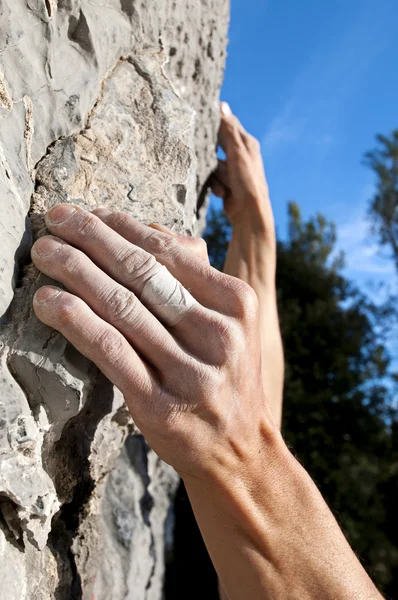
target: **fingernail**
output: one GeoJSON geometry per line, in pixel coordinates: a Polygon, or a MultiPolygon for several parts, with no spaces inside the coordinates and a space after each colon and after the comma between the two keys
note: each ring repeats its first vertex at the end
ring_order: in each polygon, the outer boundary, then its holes
{"type": "Polygon", "coordinates": [[[61,241],[53,237],[49,236],[44,236],[46,237],[41,238],[33,245],[32,250],[32,254],[40,257],[44,257],[49,256],[60,250],[63,245],[61,241]]]}
{"type": "Polygon", "coordinates": [[[224,116],[228,116],[232,115],[232,111],[228,103],[226,102],[222,102],[221,105],[221,112],[222,112],[224,116]]]}
{"type": "Polygon", "coordinates": [[[99,207],[91,212],[96,216],[101,219],[104,218],[113,212],[106,207],[99,207]]]}
{"type": "Polygon", "coordinates": [[[60,224],[64,222],[72,216],[77,210],[74,206],[66,204],[59,204],[50,209],[50,210],[47,214],[46,219],[49,223],[54,224],[60,224]]]}
{"type": "Polygon", "coordinates": [[[34,301],[39,304],[44,304],[55,299],[61,292],[61,290],[57,288],[51,287],[43,287],[38,290],[34,296],[34,301]]]}

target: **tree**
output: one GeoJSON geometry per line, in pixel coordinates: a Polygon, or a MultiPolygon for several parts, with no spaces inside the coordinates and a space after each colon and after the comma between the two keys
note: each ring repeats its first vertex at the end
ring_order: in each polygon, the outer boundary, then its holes
{"type": "MultiPolygon", "coordinates": [[[[317,483],[357,554],[377,584],[392,597],[398,588],[398,545],[396,503],[398,486],[397,421],[391,401],[393,390],[390,359],[383,336],[390,313],[374,305],[342,275],[343,257],[335,255],[336,232],[333,224],[320,215],[306,222],[302,220],[298,206],[289,204],[289,231],[287,240],[279,240],[277,278],[279,311],[286,361],[283,432],[289,446],[317,483]]],[[[221,268],[230,232],[228,223],[223,215],[213,211],[210,216],[206,233],[210,257],[216,267],[221,268]]]]}
{"type": "Polygon", "coordinates": [[[278,298],[286,361],[286,380],[283,430],[286,439],[317,483],[357,553],[378,584],[384,586],[392,582],[392,570],[398,563],[398,548],[390,538],[388,518],[381,489],[390,466],[392,435],[387,423],[396,417],[390,403],[389,377],[390,358],[376,326],[381,317],[379,309],[341,275],[341,262],[331,260],[335,238],[333,225],[318,217],[303,224],[296,206],[290,204],[289,239],[278,244],[278,298]]]}
{"type": "Polygon", "coordinates": [[[378,147],[371,151],[365,154],[365,163],[376,173],[376,192],[369,208],[369,213],[372,220],[373,231],[377,236],[382,246],[388,246],[391,251],[398,271],[398,129],[393,131],[389,137],[381,135],[377,135],[378,147]]]}

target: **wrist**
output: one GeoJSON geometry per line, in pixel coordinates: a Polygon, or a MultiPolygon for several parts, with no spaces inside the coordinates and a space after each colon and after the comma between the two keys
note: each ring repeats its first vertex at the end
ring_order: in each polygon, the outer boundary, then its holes
{"type": "Polygon", "coordinates": [[[276,239],[273,221],[269,223],[263,215],[259,216],[252,213],[242,212],[232,222],[232,233],[228,249],[224,271],[245,281],[251,285],[260,296],[259,291],[267,291],[275,287],[276,256],[276,239]]]}
{"type": "Polygon", "coordinates": [[[240,223],[247,224],[258,228],[259,232],[263,230],[274,230],[274,219],[270,200],[268,194],[258,195],[251,200],[246,197],[244,202],[239,202],[237,207],[226,205],[225,208],[228,217],[233,227],[239,226],[240,223]]]}
{"type": "Polygon", "coordinates": [[[276,239],[274,219],[271,210],[268,211],[263,208],[246,208],[237,211],[232,215],[228,215],[232,228],[232,239],[235,238],[240,241],[244,239],[256,244],[266,245],[270,249],[274,250],[276,246],[276,239]]]}
{"type": "Polygon", "coordinates": [[[228,597],[234,600],[242,597],[257,598],[263,597],[290,598],[297,597],[313,600],[320,598],[348,600],[354,598],[381,598],[353,553],[319,492],[309,476],[289,451],[280,436],[274,436],[272,443],[266,442],[263,451],[255,453],[245,467],[245,472],[226,470],[223,466],[206,481],[186,479],[185,485],[197,519],[210,553],[228,597]],[[232,571],[230,560],[235,561],[232,571]]]}
{"type": "Polygon", "coordinates": [[[217,449],[206,461],[206,467],[199,473],[192,474],[180,473],[187,489],[204,497],[208,494],[209,498],[212,502],[219,498],[222,503],[230,497],[233,505],[237,499],[236,490],[247,491],[260,484],[265,493],[275,479],[277,472],[286,470],[287,466],[297,464],[287,447],[276,425],[266,418],[259,426],[257,436],[252,429],[245,442],[243,435],[235,440],[220,441],[217,449]]]}
{"type": "Polygon", "coordinates": [[[234,211],[233,214],[227,214],[233,228],[246,227],[250,226],[256,232],[261,233],[270,229],[273,225],[273,221],[271,222],[266,212],[259,207],[249,207],[245,206],[244,208],[234,211]]]}

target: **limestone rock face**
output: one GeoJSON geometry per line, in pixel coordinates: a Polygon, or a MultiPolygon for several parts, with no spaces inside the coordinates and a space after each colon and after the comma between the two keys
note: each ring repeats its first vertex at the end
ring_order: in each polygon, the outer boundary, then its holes
{"type": "Polygon", "coordinates": [[[206,197],[204,185],[215,163],[219,92],[223,72],[228,21],[228,0],[161,0],[155,3],[132,0],[0,0],[0,197],[1,203],[0,306],[0,597],[9,600],[79,599],[114,600],[156,600],[162,598],[165,546],[170,538],[170,502],[177,484],[177,475],[150,450],[129,417],[120,393],[85,359],[58,334],[38,322],[31,309],[31,298],[38,287],[49,281],[31,266],[29,251],[32,241],[45,232],[43,216],[53,203],[72,202],[90,209],[103,205],[126,211],[145,222],[158,222],[192,234],[199,229],[206,197]]]}

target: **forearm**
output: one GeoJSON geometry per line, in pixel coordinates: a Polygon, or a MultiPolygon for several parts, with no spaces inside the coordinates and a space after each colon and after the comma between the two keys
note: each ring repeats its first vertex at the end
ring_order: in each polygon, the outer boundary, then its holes
{"type": "MultiPolygon", "coordinates": [[[[264,389],[274,418],[278,426],[281,427],[284,366],[283,351],[278,318],[275,281],[276,259],[276,245],[273,218],[270,208],[266,205],[264,210],[243,212],[233,223],[232,237],[229,245],[224,269],[225,273],[236,277],[248,283],[255,291],[259,300],[259,312],[260,318],[264,389]]],[[[269,204],[268,197],[262,204],[269,204]]]]}
{"type": "Polygon", "coordinates": [[[206,482],[186,479],[185,483],[199,525],[228,600],[290,599],[299,600],[379,600],[381,597],[353,553],[324,501],[308,475],[292,456],[279,436],[266,433],[259,445],[262,451],[256,456],[237,458],[236,465],[228,461],[206,482]]]}

